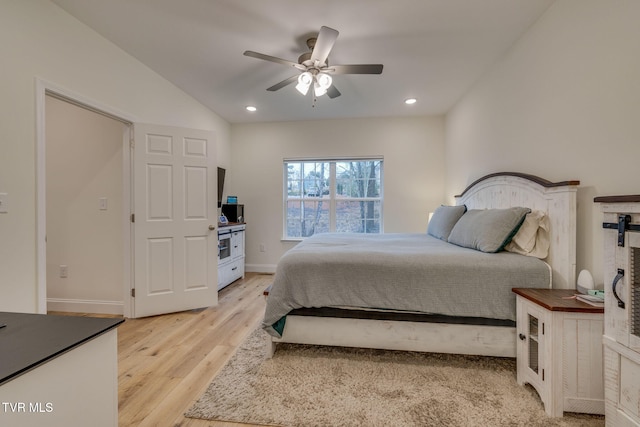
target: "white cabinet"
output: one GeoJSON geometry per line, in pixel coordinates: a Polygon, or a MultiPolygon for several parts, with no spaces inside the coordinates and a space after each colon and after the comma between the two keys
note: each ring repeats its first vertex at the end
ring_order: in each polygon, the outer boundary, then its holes
{"type": "Polygon", "coordinates": [[[602,203],[604,238],[605,329],[603,341],[604,345],[606,422],[607,426],[640,426],[640,195],[633,196],[610,196],[596,198],[594,201],[602,203]]]}
{"type": "Polygon", "coordinates": [[[220,226],[218,230],[218,291],[236,280],[244,277],[245,271],[245,224],[237,224],[239,225],[220,226]]]}
{"type": "Polygon", "coordinates": [[[85,426],[100,427],[118,427],[118,380],[117,327],[125,319],[99,318],[0,312],[0,324],[7,324],[0,332],[0,425],[16,427],[46,426],[51,427],[85,426]]]}
{"type": "Polygon", "coordinates": [[[564,289],[530,289],[518,288],[513,290],[517,295],[517,382],[521,385],[528,383],[537,391],[548,415],[555,417],[562,417],[564,411],[597,414],[604,414],[604,386],[602,341],[603,329],[603,309],[570,298],[576,291],[564,289]]]}

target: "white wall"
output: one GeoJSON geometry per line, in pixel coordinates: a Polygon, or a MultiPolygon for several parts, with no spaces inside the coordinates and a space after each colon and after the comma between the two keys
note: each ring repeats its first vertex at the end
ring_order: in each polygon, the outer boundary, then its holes
{"type": "Polygon", "coordinates": [[[273,271],[281,255],[296,243],[283,241],[283,159],[294,157],[312,158],[321,157],[383,155],[384,159],[384,232],[425,232],[429,213],[444,201],[444,121],[442,117],[414,117],[409,118],[384,118],[243,124],[232,124],[232,164],[227,173],[228,179],[224,193],[237,195],[240,203],[244,204],[247,224],[246,241],[246,262],[248,271],[273,271]],[[265,244],[265,252],[259,252],[259,244],[265,244]]]}
{"type": "Polygon", "coordinates": [[[587,269],[592,272],[597,283],[602,283],[602,217],[599,206],[593,203],[593,196],[628,194],[638,194],[640,189],[640,55],[640,0],[558,0],[549,9],[513,47],[507,55],[492,68],[446,117],[446,194],[451,194],[486,173],[501,171],[518,171],[533,174],[554,181],[576,179],[581,181],[578,197],[577,270],[587,269]]]}
{"type": "Polygon", "coordinates": [[[35,79],[40,78],[115,110],[123,112],[141,122],[196,128],[216,131],[219,163],[224,166],[230,163],[230,127],[228,123],[161,77],[47,0],[3,0],[0,4],[0,82],[0,193],[8,193],[10,211],[0,217],[0,311],[37,312],[36,227],[36,128],[35,79]]]}
{"type": "Polygon", "coordinates": [[[123,147],[128,126],[123,123],[57,99],[46,96],[46,172],[47,288],[48,310],[95,312],[123,313],[124,236],[123,191],[123,147]],[[66,278],[60,277],[60,265],[67,265],[68,273],[66,278]],[[99,198],[106,198],[107,210],[100,210],[99,198]]]}

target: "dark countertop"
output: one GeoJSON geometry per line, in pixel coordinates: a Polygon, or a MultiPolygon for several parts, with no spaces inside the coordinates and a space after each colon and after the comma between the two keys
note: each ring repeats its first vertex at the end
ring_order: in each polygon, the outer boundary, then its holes
{"type": "Polygon", "coordinates": [[[0,325],[7,325],[0,329],[0,385],[5,383],[110,330],[124,322],[124,318],[100,318],[35,314],[0,312],[0,325]]]}

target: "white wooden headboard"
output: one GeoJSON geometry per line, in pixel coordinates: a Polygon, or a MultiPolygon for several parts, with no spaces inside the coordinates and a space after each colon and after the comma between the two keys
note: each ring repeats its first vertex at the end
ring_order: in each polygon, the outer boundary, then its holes
{"type": "Polygon", "coordinates": [[[535,176],[511,172],[502,172],[487,175],[475,181],[459,195],[455,196],[458,205],[463,204],[469,209],[505,208],[519,206],[527,207],[533,210],[539,210],[547,213],[550,221],[550,242],[549,255],[545,260],[553,269],[552,288],[574,289],[576,285],[576,225],[577,203],[577,187],[580,181],[551,182],[535,176]]]}

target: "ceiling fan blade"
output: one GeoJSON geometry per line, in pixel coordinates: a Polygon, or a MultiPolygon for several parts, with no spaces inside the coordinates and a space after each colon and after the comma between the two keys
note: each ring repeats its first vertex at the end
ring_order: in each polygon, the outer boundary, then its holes
{"type": "Polygon", "coordinates": [[[336,89],[335,85],[333,85],[329,87],[327,91],[327,95],[332,99],[337,97],[341,95],[341,94],[337,88],[336,89]]]}
{"type": "Polygon", "coordinates": [[[298,75],[294,75],[294,76],[288,78],[268,88],[267,87],[267,91],[276,91],[296,81],[298,81],[297,80],[299,76],[298,75]]]}
{"type": "Polygon", "coordinates": [[[312,53],[311,57],[311,61],[316,62],[321,65],[325,63],[330,52],[337,38],[339,33],[337,30],[324,26],[322,26],[319,33],[314,47],[312,53]]]}
{"type": "Polygon", "coordinates": [[[354,64],[352,65],[332,65],[322,70],[336,74],[381,74],[383,69],[383,64],[354,64]]]}
{"type": "Polygon", "coordinates": [[[305,70],[305,67],[297,63],[276,57],[259,53],[252,51],[245,51],[244,54],[246,56],[255,58],[269,61],[293,67],[301,70],[305,70]]]}

